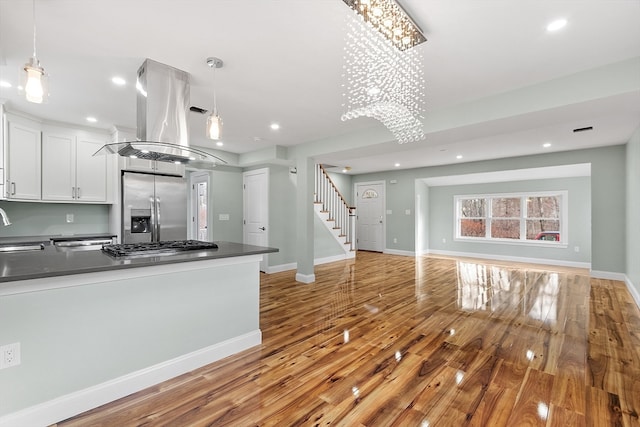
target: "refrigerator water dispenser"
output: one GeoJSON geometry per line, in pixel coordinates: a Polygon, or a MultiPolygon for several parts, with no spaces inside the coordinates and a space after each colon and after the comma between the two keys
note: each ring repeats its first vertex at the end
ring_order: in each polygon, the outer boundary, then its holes
{"type": "Polygon", "coordinates": [[[151,209],[131,209],[131,233],[151,233],[151,209]]]}

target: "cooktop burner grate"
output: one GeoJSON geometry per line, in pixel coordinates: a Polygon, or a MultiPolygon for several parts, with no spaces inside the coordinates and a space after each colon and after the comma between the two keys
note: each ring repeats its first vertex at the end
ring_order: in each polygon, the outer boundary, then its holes
{"type": "Polygon", "coordinates": [[[106,253],[113,256],[149,255],[164,254],[174,254],[179,252],[197,250],[215,249],[219,247],[215,243],[195,240],[182,240],[178,241],[166,241],[146,243],[113,244],[107,245],[103,245],[102,250],[106,253]]]}

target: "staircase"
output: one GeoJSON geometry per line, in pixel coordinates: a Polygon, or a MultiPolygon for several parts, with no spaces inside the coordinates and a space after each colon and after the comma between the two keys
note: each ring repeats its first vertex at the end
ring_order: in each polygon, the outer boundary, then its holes
{"type": "Polygon", "coordinates": [[[354,243],[355,235],[355,207],[349,206],[346,200],[339,191],[321,164],[316,164],[315,179],[315,196],[314,205],[315,211],[325,225],[344,250],[346,258],[355,258],[355,247],[354,243]]]}

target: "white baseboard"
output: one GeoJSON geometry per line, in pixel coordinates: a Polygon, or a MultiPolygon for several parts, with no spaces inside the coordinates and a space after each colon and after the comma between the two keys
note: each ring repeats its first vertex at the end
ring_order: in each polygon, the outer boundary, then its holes
{"type": "Polygon", "coordinates": [[[585,262],[578,262],[550,259],[543,259],[523,257],[519,257],[498,255],[475,253],[458,252],[437,250],[429,250],[428,254],[449,256],[456,257],[461,257],[485,259],[500,261],[520,262],[525,263],[560,266],[575,268],[590,269],[592,264],[585,262]]]}
{"type": "Polygon", "coordinates": [[[595,278],[613,280],[622,281],[626,281],[626,276],[624,273],[610,272],[605,271],[591,270],[590,275],[591,277],[595,278]]]}
{"type": "Polygon", "coordinates": [[[0,427],[44,426],[53,424],[128,395],[183,374],[262,343],[261,331],[259,329],[248,333],[149,367],[79,391],[0,417],[0,427]]]}
{"type": "Polygon", "coordinates": [[[350,252],[346,254],[337,255],[328,257],[320,258],[316,258],[314,261],[314,265],[319,265],[333,262],[342,261],[349,259],[355,259],[355,250],[354,252],[350,252]]]}
{"type": "Polygon", "coordinates": [[[398,250],[392,249],[384,249],[383,252],[385,254],[397,255],[404,256],[415,257],[415,252],[413,251],[398,250]]]}
{"type": "Polygon", "coordinates": [[[267,267],[265,272],[268,274],[278,273],[280,272],[293,270],[297,269],[297,263],[291,263],[287,264],[282,264],[273,266],[269,266],[267,267]]]}
{"type": "MultiPolygon", "coordinates": [[[[350,259],[355,259],[356,254],[355,251],[350,251],[349,253],[327,257],[319,258],[314,259],[314,265],[319,265],[333,262],[342,261],[350,259]]],[[[293,263],[283,264],[272,266],[268,266],[265,272],[268,274],[278,273],[280,272],[293,270],[297,269],[297,263],[293,263]]]]}
{"type": "Polygon", "coordinates": [[[634,285],[630,278],[625,275],[625,283],[638,308],[640,309],[640,291],[634,285]]]}
{"type": "Polygon", "coordinates": [[[299,282],[306,283],[306,284],[315,282],[315,274],[309,274],[307,275],[299,273],[296,273],[295,280],[299,282]]]}

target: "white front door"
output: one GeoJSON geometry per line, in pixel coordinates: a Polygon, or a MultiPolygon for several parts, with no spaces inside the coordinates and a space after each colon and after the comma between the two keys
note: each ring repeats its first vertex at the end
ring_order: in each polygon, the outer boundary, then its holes
{"type": "MultiPolygon", "coordinates": [[[[261,246],[268,246],[268,213],[269,209],[268,200],[268,192],[269,184],[268,180],[269,172],[269,168],[264,168],[243,173],[244,202],[243,239],[245,244],[261,246]]],[[[267,255],[263,255],[263,260],[260,266],[260,271],[266,271],[266,259],[267,255]]]]}
{"type": "Polygon", "coordinates": [[[356,227],[357,249],[371,251],[382,252],[384,248],[383,230],[384,228],[384,183],[379,182],[377,183],[358,183],[356,186],[356,227]]]}

